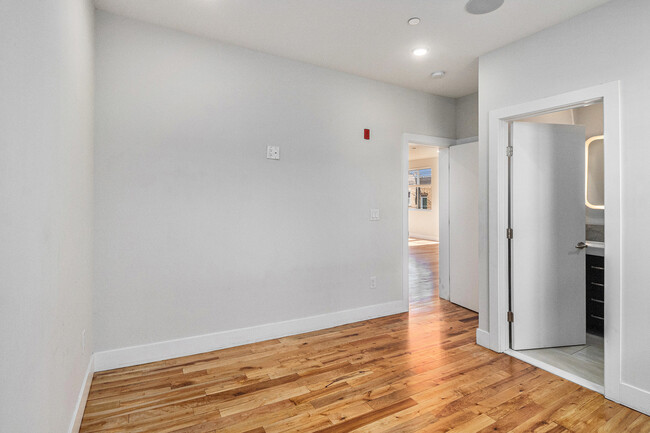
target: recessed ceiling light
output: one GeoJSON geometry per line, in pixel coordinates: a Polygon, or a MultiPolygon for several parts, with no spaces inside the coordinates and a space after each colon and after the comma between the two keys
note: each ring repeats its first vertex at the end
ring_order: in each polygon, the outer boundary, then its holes
{"type": "Polygon", "coordinates": [[[420,18],[416,17],[413,17],[408,20],[408,24],[412,26],[418,25],[421,21],[420,18]]]}
{"type": "Polygon", "coordinates": [[[439,79],[443,78],[446,74],[446,72],[444,71],[437,71],[433,73],[432,72],[431,77],[435,79],[439,79]]]}
{"type": "Polygon", "coordinates": [[[430,49],[421,47],[412,50],[413,55],[418,56],[422,56],[426,55],[429,51],[429,50],[430,49]]]}
{"type": "Polygon", "coordinates": [[[468,13],[473,14],[484,14],[492,12],[496,10],[504,4],[504,0],[469,0],[467,3],[465,8],[468,13]]]}

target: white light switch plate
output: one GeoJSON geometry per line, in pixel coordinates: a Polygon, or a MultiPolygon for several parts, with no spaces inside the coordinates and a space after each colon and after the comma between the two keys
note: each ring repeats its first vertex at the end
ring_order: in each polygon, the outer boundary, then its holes
{"type": "Polygon", "coordinates": [[[370,209],[370,221],[376,221],[380,220],[380,216],[379,209],[370,209]]]}
{"type": "Polygon", "coordinates": [[[267,159],[278,160],[280,159],[280,147],[278,146],[267,146],[267,159]]]}

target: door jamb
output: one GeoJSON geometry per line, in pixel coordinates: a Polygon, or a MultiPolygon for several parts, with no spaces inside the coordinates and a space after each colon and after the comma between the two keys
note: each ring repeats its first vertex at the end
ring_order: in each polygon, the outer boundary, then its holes
{"type": "MultiPolygon", "coordinates": [[[[446,148],[457,143],[457,140],[453,139],[418,134],[404,133],[402,136],[402,239],[402,299],[404,303],[404,311],[409,311],[409,257],[408,234],[408,177],[409,163],[408,159],[409,143],[446,148]]],[[[441,268],[438,275],[442,278],[443,275],[449,276],[449,257],[448,242],[446,242],[446,260],[443,260],[443,252],[442,248],[444,238],[449,239],[449,221],[443,222],[441,217],[439,223],[440,242],[441,250],[439,253],[440,258],[439,263],[447,268],[445,273],[441,268]]],[[[441,172],[439,160],[439,177],[441,172]]],[[[449,287],[448,280],[446,286],[449,287]]],[[[449,185],[448,179],[446,184],[449,185]]]]}
{"type": "Polygon", "coordinates": [[[581,106],[593,102],[603,100],[605,151],[605,236],[607,240],[605,250],[606,273],[605,278],[605,347],[605,397],[619,402],[621,379],[621,271],[621,231],[620,114],[620,85],[617,81],[490,111],[489,116],[489,296],[490,348],[498,352],[507,351],[509,338],[507,317],[508,305],[507,264],[507,165],[506,148],[508,144],[508,121],[581,106]]]}

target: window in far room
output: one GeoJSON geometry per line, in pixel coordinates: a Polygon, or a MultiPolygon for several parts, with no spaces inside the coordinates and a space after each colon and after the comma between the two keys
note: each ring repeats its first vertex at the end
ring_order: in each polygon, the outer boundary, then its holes
{"type": "Polygon", "coordinates": [[[409,208],[414,209],[431,210],[432,188],[431,182],[432,170],[431,168],[423,168],[417,169],[409,170],[409,208]]]}

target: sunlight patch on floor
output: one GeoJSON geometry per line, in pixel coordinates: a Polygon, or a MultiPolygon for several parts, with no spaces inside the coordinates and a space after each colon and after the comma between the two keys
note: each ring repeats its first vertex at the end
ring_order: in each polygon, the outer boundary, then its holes
{"type": "Polygon", "coordinates": [[[413,238],[409,238],[409,246],[414,246],[435,245],[440,243],[437,241],[428,240],[413,238]]]}

